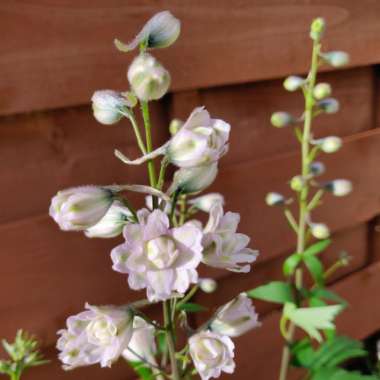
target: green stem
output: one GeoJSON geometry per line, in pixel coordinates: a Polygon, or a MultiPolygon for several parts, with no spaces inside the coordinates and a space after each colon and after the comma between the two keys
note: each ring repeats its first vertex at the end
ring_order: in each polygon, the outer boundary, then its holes
{"type": "MultiPolygon", "coordinates": [[[[152,144],[151,126],[150,119],[148,102],[144,101],[140,102],[142,114],[144,122],[146,138],[146,152],[149,153],[153,151],[152,144]]],[[[149,180],[152,187],[156,187],[156,174],[154,164],[152,160],[148,160],[148,166],[149,180]]]]}
{"type": "Polygon", "coordinates": [[[180,377],[178,365],[176,357],[174,338],[173,326],[171,316],[170,303],[167,301],[163,301],[164,322],[166,330],[166,338],[170,361],[171,365],[172,375],[172,380],[180,380],[180,377]]]}
{"type": "MultiPolygon", "coordinates": [[[[316,80],[318,65],[318,59],[320,48],[320,43],[318,40],[314,40],[313,45],[311,68],[307,80],[308,81],[305,93],[305,104],[304,125],[302,137],[302,144],[301,148],[302,154],[302,178],[309,178],[310,164],[310,159],[309,155],[311,130],[313,115],[314,100],[313,96],[313,92],[316,80]]],[[[309,186],[307,181],[301,191],[299,199],[299,219],[297,241],[297,252],[301,254],[304,252],[306,242],[305,235],[306,235],[308,211],[308,200],[309,186]]],[[[289,332],[289,338],[287,344],[284,346],[282,356],[279,380],[286,380],[288,372],[291,355],[289,345],[293,342],[294,338],[295,327],[293,323],[290,323],[289,332]]],[[[302,288],[303,276],[302,268],[297,268],[295,275],[295,285],[298,290],[302,288]]]]}
{"type": "Polygon", "coordinates": [[[123,115],[129,119],[132,125],[136,138],[138,145],[142,153],[145,155],[147,152],[145,145],[143,140],[138,126],[136,120],[132,111],[131,111],[127,113],[123,112],[121,112],[123,115]]]}

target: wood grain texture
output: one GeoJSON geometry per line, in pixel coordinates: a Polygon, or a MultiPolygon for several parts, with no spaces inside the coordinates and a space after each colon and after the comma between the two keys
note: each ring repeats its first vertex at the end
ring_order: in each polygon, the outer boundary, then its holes
{"type": "Polygon", "coordinates": [[[1,31],[6,38],[2,41],[0,59],[0,90],[3,95],[0,102],[0,114],[7,114],[88,103],[93,91],[100,88],[126,89],[127,85],[125,74],[126,67],[133,55],[122,55],[114,49],[112,42],[115,37],[127,40],[131,39],[150,16],[159,10],[168,9],[182,20],[183,31],[179,41],[171,48],[157,54],[172,73],[174,91],[280,77],[293,73],[306,71],[310,53],[309,24],[314,17],[321,16],[326,17],[329,27],[326,37],[326,49],[339,49],[348,51],[351,56],[351,66],[365,65],[380,62],[379,25],[380,3],[373,0],[354,1],[342,0],[284,1],[240,0],[234,2],[217,0],[184,2],[179,0],[163,0],[158,2],[151,0],[110,0],[106,4],[102,1],[68,0],[53,2],[44,0],[22,1],[3,0],[0,5],[1,31]]]}

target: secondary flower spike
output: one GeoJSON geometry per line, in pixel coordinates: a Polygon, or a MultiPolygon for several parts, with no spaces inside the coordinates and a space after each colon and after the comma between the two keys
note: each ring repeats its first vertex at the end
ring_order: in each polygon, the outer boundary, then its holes
{"type": "Polygon", "coordinates": [[[115,46],[121,51],[126,52],[133,50],[139,45],[143,45],[147,48],[166,48],[174,43],[180,35],[181,25],[180,21],[176,18],[168,11],[164,11],[156,14],[148,21],[130,44],[125,44],[115,38],[115,46]]]}
{"type": "Polygon", "coordinates": [[[157,209],[150,213],[147,209],[142,209],[137,214],[139,223],[126,225],[124,231],[125,243],[120,245],[113,249],[111,255],[114,270],[123,273],[127,273],[129,286],[134,290],[147,289],[147,296],[150,301],[166,300],[170,298],[174,292],[185,293],[191,283],[197,283],[198,279],[197,269],[202,257],[202,231],[190,222],[179,227],[170,229],[168,216],[162,211],[157,209]]]}
{"type": "Polygon", "coordinates": [[[199,374],[202,380],[207,380],[211,378],[218,378],[223,371],[230,374],[234,372],[235,367],[234,358],[234,344],[230,338],[210,331],[203,331],[190,337],[189,342],[189,351],[195,367],[199,374]]]}
{"type": "Polygon", "coordinates": [[[83,186],[81,187],[75,187],[60,191],[52,199],[49,211],[50,216],[56,221],[62,230],[85,230],[97,224],[105,215],[112,204],[114,199],[115,192],[109,188],[105,187],[89,186],[83,186]]]}
{"type": "Polygon", "coordinates": [[[59,358],[63,364],[63,368],[67,370],[82,366],[86,366],[98,363],[103,367],[110,367],[112,363],[118,359],[129,344],[133,331],[133,314],[126,307],[110,306],[93,306],[86,304],[86,311],[80,313],[67,319],[67,328],[57,332],[60,336],[57,342],[57,349],[60,351],[59,358]]]}

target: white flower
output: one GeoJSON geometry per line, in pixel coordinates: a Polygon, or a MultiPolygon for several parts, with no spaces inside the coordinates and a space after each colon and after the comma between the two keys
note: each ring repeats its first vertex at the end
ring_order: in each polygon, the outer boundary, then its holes
{"type": "Polygon", "coordinates": [[[229,137],[230,125],[219,119],[212,119],[207,111],[202,107],[197,107],[191,114],[187,120],[177,133],[171,138],[167,152],[170,161],[175,165],[182,168],[186,168],[205,165],[215,162],[227,152],[228,148],[227,142],[229,137]]]}
{"type": "Polygon", "coordinates": [[[156,365],[155,355],[157,351],[157,348],[155,342],[155,330],[153,326],[140,317],[136,316],[133,322],[133,334],[127,349],[123,353],[123,357],[127,360],[135,362],[140,362],[143,360],[151,364],[156,365]]]}
{"type": "Polygon", "coordinates": [[[156,14],[145,24],[143,28],[135,38],[133,41],[128,44],[123,43],[118,40],[115,40],[115,44],[118,49],[125,52],[135,49],[139,44],[145,44],[147,48],[164,48],[173,44],[177,39],[180,33],[180,21],[176,18],[168,11],[163,11],[156,14]]]}
{"type": "Polygon", "coordinates": [[[198,209],[205,212],[210,212],[212,207],[215,203],[220,203],[223,207],[224,203],[224,198],[222,194],[216,193],[209,193],[190,200],[187,202],[192,205],[198,209]]]}
{"type": "Polygon", "coordinates": [[[93,306],[86,304],[86,311],[80,313],[67,319],[67,329],[57,331],[60,336],[57,342],[57,348],[60,352],[59,357],[63,364],[63,368],[67,370],[81,366],[85,366],[99,363],[103,367],[110,367],[112,363],[116,361],[127,347],[132,336],[133,328],[133,314],[126,307],[106,306],[93,306]]]}
{"type": "Polygon", "coordinates": [[[164,96],[168,90],[171,81],[169,72],[152,56],[146,52],[136,57],[128,69],[128,79],[135,95],[141,100],[145,101],[156,100],[164,96]]]}
{"type": "Polygon", "coordinates": [[[258,321],[258,315],[255,310],[249,297],[245,293],[241,293],[234,299],[218,309],[210,326],[210,329],[215,332],[232,337],[237,337],[260,325],[258,321]]]}
{"type": "Polygon", "coordinates": [[[87,186],[81,186],[60,191],[52,199],[49,211],[50,216],[56,221],[62,230],[85,230],[97,224],[105,215],[113,202],[114,195],[114,191],[107,187],[87,186]]]}
{"type": "Polygon", "coordinates": [[[130,210],[126,207],[119,201],[114,201],[111,206],[103,217],[98,223],[91,227],[85,230],[85,235],[90,238],[111,238],[117,236],[122,233],[124,226],[132,220],[133,220],[133,216],[130,210]]]}
{"type": "Polygon", "coordinates": [[[169,217],[162,211],[157,209],[150,213],[145,209],[137,212],[139,224],[129,224],[125,226],[124,231],[125,243],[113,249],[111,255],[113,263],[113,269],[119,272],[128,274],[128,283],[131,288],[137,290],[147,288],[147,296],[150,301],[167,300],[174,292],[185,293],[191,283],[197,283],[198,275],[196,269],[202,259],[202,231],[191,223],[186,223],[180,227],[169,229],[169,217]]]}
{"type": "Polygon", "coordinates": [[[216,378],[221,375],[222,371],[230,374],[234,372],[235,366],[234,359],[234,344],[229,337],[220,335],[220,334],[208,331],[203,331],[190,337],[189,342],[189,351],[196,369],[202,380],[207,380],[211,378],[216,378]]]}
{"type": "Polygon", "coordinates": [[[246,273],[250,271],[250,264],[256,260],[258,252],[247,247],[251,239],[246,235],[236,232],[241,216],[237,213],[228,212],[223,215],[223,209],[221,205],[217,203],[211,208],[209,220],[204,230],[205,234],[202,243],[204,248],[202,261],[206,264],[213,267],[222,268],[232,271],[246,273]]]}
{"type": "Polygon", "coordinates": [[[94,93],[92,97],[92,105],[94,116],[96,120],[103,124],[109,125],[114,124],[120,120],[123,116],[123,108],[129,105],[127,101],[120,93],[112,90],[99,90],[94,93]]]}
{"type": "Polygon", "coordinates": [[[181,168],[177,170],[174,174],[173,178],[173,182],[168,191],[170,195],[172,193],[177,189],[181,189],[182,193],[197,193],[202,191],[211,185],[214,181],[216,177],[218,172],[218,168],[217,163],[212,163],[208,165],[186,168],[181,168]]]}

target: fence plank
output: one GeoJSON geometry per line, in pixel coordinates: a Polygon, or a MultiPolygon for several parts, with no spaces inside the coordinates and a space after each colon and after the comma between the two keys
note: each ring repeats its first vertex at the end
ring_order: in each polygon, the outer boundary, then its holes
{"type": "Polygon", "coordinates": [[[0,7],[2,22],[0,30],[8,38],[3,41],[0,57],[0,69],[2,73],[0,89],[4,95],[0,102],[0,114],[7,114],[87,103],[93,91],[99,88],[126,89],[125,69],[131,58],[119,53],[113,48],[112,41],[116,36],[126,40],[131,39],[145,21],[158,10],[169,9],[183,21],[183,32],[178,43],[171,48],[157,54],[172,73],[174,91],[279,77],[295,72],[305,72],[309,60],[311,43],[308,34],[310,21],[317,16],[326,17],[329,27],[326,37],[326,48],[347,50],[351,55],[351,66],[366,65],[379,62],[380,54],[378,15],[380,11],[380,4],[371,0],[364,0],[359,3],[353,0],[314,0],[313,3],[239,0],[232,9],[229,0],[196,1],[189,3],[178,0],[168,0],[158,3],[151,0],[130,0],[127,4],[116,0],[109,0],[106,5],[98,0],[92,2],[67,0],[55,4],[44,1],[16,3],[11,0],[3,0],[0,7]]]}

